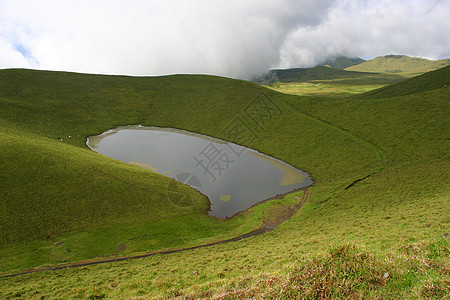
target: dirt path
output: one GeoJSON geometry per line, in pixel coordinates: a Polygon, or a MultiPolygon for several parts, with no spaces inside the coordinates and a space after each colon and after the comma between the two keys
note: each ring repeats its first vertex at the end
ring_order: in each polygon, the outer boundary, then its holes
{"type": "Polygon", "coordinates": [[[147,253],[140,255],[135,255],[101,259],[99,260],[89,260],[74,262],[52,266],[53,267],[38,268],[30,269],[11,274],[4,275],[0,275],[0,278],[4,278],[13,277],[26,274],[47,271],[54,271],[69,268],[81,267],[85,266],[101,264],[105,263],[116,262],[134,259],[138,259],[153,256],[159,254],[168,254],[185,251],[222,244],[239,241],[243,239],[260,235],[272,230],[291,218],[303,205],[308,200],[309,194],[309,186],[304,188],[298,189],[285,194],[274,197],[266,200],[278,199],[283,197],[288,194],[302,190],[304,191],[302,198],[295,205],[288,207],[284,207],[273,215],[263,221],[263,225],[259,228],[248,233],[232,238],[211,243],[199,245],[191,247],[178,249],[171,249],[147,253]]]}

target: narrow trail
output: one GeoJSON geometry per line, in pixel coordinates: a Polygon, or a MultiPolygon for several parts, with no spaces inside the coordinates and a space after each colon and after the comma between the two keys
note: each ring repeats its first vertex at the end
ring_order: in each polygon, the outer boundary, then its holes
{"type": "Polygon", "coordinates": [[[265,233],[274,229],[291,218],[307,201],[309,197],[309,186],[304,188],[298,189],[266,200],[266,201],[277,198],[280,198],[286,195],[302,190],[304,193],[298,203],[290,207],[281,214],[269,220],[264,220],[262,226],[257,229],[230,239],[222,240],[210,243],[179,249],[169,249],[155,252],[151,252],[139,255],[134,255],[101,259],[99,260],[88,260],[68,263],[42,268],[34,268],[10,274],[0,275],[0,278],[7,278],[34,273],[48,271],[53,271],[71,268],[81,267],[100,264],[144,258],[160,254],[161,255],[186,251],[223,244],[242,240],[250,237],[254,237],[265,233]]]}
{"type": "MultiPolygon", "coordinates": [[[[257,229],[233,238],[185,248],[177,249],[170,249],[138,255],[124,256],[121,257],[107,258],[99,260],[93,260],[81,261],[57,265],[51,267],[30,269],[10,274],[0,275],[0,278],[5,278],[14,277],[27,274],[39,272],[60,270],[70,268],[82,267],[87,266],[143,258],[161,254],[168,254],[192,250],[200,248],[213,246],[238,241],[263,234],[276,228],[283,223],[291,218],[303,205],[309,199],[309,187],[298,189],[304,191],[302,198],[299,202],[281,215],[271,219],[270,221],[264,221],[262,226],[257,229]]],[[[301,111],[289,103],[286,102],[291,108],[313,120],[324,124],[335,129],[367,146],[371,150],[377,158],[379,164],[374,170],[355,179],[347,185],[342,187],[343,190],[347,190],[359,182],[366,179],[375,174],[383,170],[386,166],[386,153],[377,145],[360,137],[346,129],[340,127],[327,121],[301,111]]],[[[270,200],[276,198],[280,198],[285,195],[298,191],[297,190],[265,200],[270,200]]]]}

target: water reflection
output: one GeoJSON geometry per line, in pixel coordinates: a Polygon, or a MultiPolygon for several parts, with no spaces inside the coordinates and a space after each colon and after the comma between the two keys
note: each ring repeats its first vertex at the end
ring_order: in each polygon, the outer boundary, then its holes
{"type": "Polygon", "coordinates": [[[173,178],[179,181],[168,187],[168,200],[177,205],[187,206],[191,203],[189,197],[177,192],[177,185],[183,183],[192,186],[207,196],[211,203],[210,215],[225,218],[244,210],[261,201],[312,184],[312,180],[308,174],[281,161],[245,147],[206,136],[181,130],[140,126],[134,127],[127,126],[107,131],[101,135],[89,137],[87,143],[90,148],[99,153],[124,162],[130,163],[173,178]]]}

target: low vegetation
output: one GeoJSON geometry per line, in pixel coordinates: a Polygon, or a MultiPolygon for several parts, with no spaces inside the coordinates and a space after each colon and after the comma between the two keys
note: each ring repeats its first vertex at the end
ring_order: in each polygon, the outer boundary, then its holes
{"type": "Polygon", "coordinates": [[[333,73],[337,70],[326,67],[319,67],[332,71],[321,72],[319,68],[307,69],[303,69],[297,72],[296,69],[286,70],[291,71],[289,79],[285,80],[278,78],[277,81],[266,84],[265,86],[270,89],[287,94],[303,96],[317,96],[340,97],[344,97],[363,93],[378,89],[385,86],[405,80],[405,77],[399,75],[391,74],[352,72],[342,70],[338,70],[338,73],[333,73]],[[310,75],[304,76],[303,71],[305,71],[310,75]]]}
{"type": "Polygon", "coordinates": [[[277,82],[267,85],[267,88],[283,93],[288,94],[302,96],[316,96],[339,97],[345,97],[351,95],[356,95],[370,91],[376,89],[383,87],[384,85],[371,84],[365,85],[358,85],[346,83],[342,83],[342,81],[336,80],[331,80],[327,81],[302,82],[298,83],[287,83],[277,82]]]}
{"type": "Polygon", "coordinates": [[[409,94],[424,91],[431,87],[435,88],[443,86],[447,74],[428,75],[430,79],[413,79],[418,85],[416,86],[410,83],[404,85],[405,89],[402,89],[401,82],[408,78],[428,72],[450,65],[450,59],[444,59],[435,61],[419,58],[397,55],[390,55],[382,57],[378,57],[371,60],[353,59],[342,57],[329,62],[324,66],[319,66],[312,68],[299,68],[280,70],[272,70],[265,76],[255,81],[266,85],[270,89],[283,93],[305,96],[318,96],[343,97],[358,94],[367,93],[368,97],[379,98],[409,94]],[[388,91],[377,90],[385,86],[388,91]]]}
{"type": "MultiPolygon", "coordinates": [[[[316,182],[309,190],[308,202],[287,222],[270,232],[235,242],[139,259],[36,273],[0,279],[1,298],[156,298],[192,299],[203,298],[231,299],[298,298],[441,299],[449,295],[449,180],[448,133],[449,89],[428,77],[405,81],[401,88],[407,90],[423,83],[422,91],[401,96],[387,90],[378,98],[297,96],[282,94],[248,82],[209,76],[192,76],[184,75],[149,78],[89,75],[22,70],[1,70],[0,75],[1,175],[0,207],[0,268],[4,275],[26,268],[78,260],[192,246],[235,236],[255,229],[283,206],[295,205],[303,192],[256,206],[247,212],[223,221],[207,216],[204,212],[208,201],[200,194],[195,195],[195,205],[187,209],[170,205],[164,198],[165,189],[170,179],[99,155],[85,148],[85,137],[123,124],[140,124],[180,128],[230,140],[253,148],[283,160],[311,174],[316,182]],[[275,115],[266,110],[263,119],[244,112],[261,109],[260,99],[269,99],[282,113],[275,115]],[[232,134],[236,124],[245,124],[237,134],[232,134]]],[[[448,71],[444,69],[436,77],[448,82],[448,71]]]]}
{"type": "Polygon", "coordinates": [[[324,81],[356,85],[384,84],[385,85],[400,81],[405,79],[403,76],[394,74],[386,74],[362,72],[348,71],[334,68],[327,66],[319,66],[312,68],[298,68],[288,69],[272,70],[260,80],[263,83],[269,83],[278,82],[287,83],[310,82],[320,82],[324,81]]]}
{"type": "Polygon", "coordinates": [[[432,89],[435,89],[447,86],[449,81],[448,79],[450,76],[450,65],[440,69],[426,73],[416,77],[412,78],[408,81],[396,83],[385,87],[367,92],[359,97],[372,98],[383,98],[388,97],[408,95],[425,91],[432,89]]]}
{"type": "Polygon", "coordinates": [[[332,59],[324,63],[324,65],[329,66],[333,68],[340,69],[344,69],[349,67],[355,65],[365,62],[367,60],[358,57],[354,58],[350,58],[341,56],[334,59],[332,59]]]}
{"type": "Polygon", "coordinates": [[[430,60],[422,58],[405,56],[406,55],[388,55],[375,58],[356,65],[351,66],[345,69],[348,71],[367,72],[386,73],[401,74],[404,76],[410,77],[441,68],[450,64],[450,59],[430,60]]]}

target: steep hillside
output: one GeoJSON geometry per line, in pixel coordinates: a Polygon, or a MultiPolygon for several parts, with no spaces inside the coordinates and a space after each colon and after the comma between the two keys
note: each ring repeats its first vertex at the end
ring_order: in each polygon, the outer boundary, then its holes
{"type": "Polygon", "coordinates": [[[450,66],[446,66],[446,67],[417,76],[401,82],[397,83],[358,95],[358,97],[369,98],[383,98],[390,97],[407,95],[415,93],[427,91],[440,88],[450,86],[450,66]]]}
{"type": "MultiPolygon", "coordinates": [[[[0,118],[2,141],[0,154],[2,187],[0,191],[0,269],[4,270],[92,258],[104,255],[122,255],[137,252],[183,247],[222,239],[245,233],[262,225],[265,205],[258,206],[252,213],[242,214],[228,221],[217,220],[204,214],[209,204],[205,198],[195,191],[195,204],[190,207],[177,207],[167,201],[167,188],[171,179],[103,157],[87,149],[85,143],[86,137],[120,125],[135,124],[180,128],[229,140],[252,147],[286,161],[311,173],[317,179],[341,176],[330,185],[323,186],[327,191],[349,183],[377,166],[377,160],[369,150],[362,150],[359,142],[350,140],[341,146],[340,141],[348,139],[337,130],[332,130],[319,122],[309,122],[307,116],[299,115],[282,101],[285,96],[248,82],[210,76],[188,76],[144,77],[105,76],[23,70],[2,70],[0,74],[0,118]],[[265,94],[283,110],[283,115],[276,118],[253,120],[242,112],[252,104],[259,110],[261,92],[265,94]],[[324,149],[335,149],[327,157],[326,167],[312,150],[313,144],[304,144],[320,133],[322,137],[314,142],[322,144],[324,149]],[[250,145],[246,134],[234,134],[235,118],[245,119],[249,134],[256,134],[259,138],[250,145]],[[354,160],[342,162],[335,158],[346,153],[354,153],[354,160]],[[277,145],[293,140],[281,150],[277,145]],[[365,165],[358,165],[355,161],[365,161],[365,165]],[[293,149],[302,149],[301,154],[293,149]]],[[[191,189],[187,187],[185,193],[190,193],[191,189]]]]}
{"type": "Polygon", "coordinates": [[[128,252],[183,247],[232,236],[253,229],[280,212],[289,211],[302,197],[308,200],[289,221],[267,233],[232,243],[139,259],[45,272],[0,279],[0,298],[99,298],[202,299],[282,298],[401,299],[445,299],[449,293],[449,233],[450,158],[448,150],[448,118],[450,91],[446,86],[394,97],[375,99],[301,97],[280,94],[251,83],[212,76],[172,76],[151,78],[89,75],[21,70],[2,70],[0,74],[0,124],[2,140],[0,155],[1,167],[0,214],[1,240],[9,242],[0,244],[0,266],[3,274],[15,272],[11,269],[107,255],[121,255],[117,245],[129,247],[128,252]],[[119,125],[135,123],[180,128],[234,141],[276,157],[310,173],[316,182],[305,194],[299,193],[254,207],[247,213],[223,222],[207,217],[201,210],[206,203],[199,194],[196,207],[189,210],[175,209],[161,199],[162,185],[170,179],[99,156],[84,146],[85,136],[119,125]],[[261,94],[283,112],[278,116],[271,115],[267,105],[260,105],[261,94]],[[62,224],[69,229],[81,222],[88,225],[63,232],[58,231],[62,224]],[[246,127],[256,134],[254,139],[247,138],[246,127]],[[49,231],[50,237],[38,234],[36,229],[49,231]],[[244,114],[251,107],[259,114],[244,114]],[[83,213],[90,204],[96,210],[83,213]]]}

